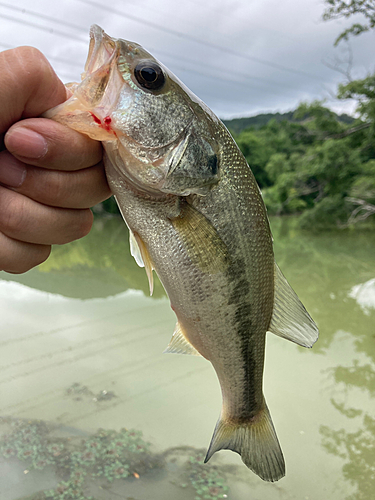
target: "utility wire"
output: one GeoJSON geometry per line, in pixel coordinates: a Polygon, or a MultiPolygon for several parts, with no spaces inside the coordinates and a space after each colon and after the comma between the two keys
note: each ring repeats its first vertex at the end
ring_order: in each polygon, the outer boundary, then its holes
{"type": "MultiPolygon", "coordinates": [[[[300,42],[299,41],[298,37],[288,34],[282,31],[275,30],[267,26],[256,23],[246,20],[246,25],[251,29],[257,29],[263,32],[268,32],[274,36],[281,37],[294,41],[296,43],[300,42]]],[[[213,7],[207,3],[203,3],[201,0],[197,1],[191,0],[184,0],[186,4],[186,2],[191,4],[196,5],[201,9],[204,9],[212,14],[213,7]]],[[[228,16],[224,13],[218,10],[217,6],[215,1],[215,9],[216,7],[215,16],[227,19],[228,16]]],[[[244,17],[236,13],[231,12],[231,18],[234,18],[243,21],[244,17]]],[[[220,4],[218,7],[220,8],[220,4]]]]}
{"type": "MultiPolygon", "coordinates": [[[[194,73],[205,78],[226,83],[240,87],[246,90],[250,88],[261,90],[265,90],[263,85],[262,87],[246,82],[246,83],[233,79],[209,74],[202,72],[197,69],[190,69],[173,63],[173,67],[186,73],[194,73]]],[[[58,19],[35,12],[20,8],[11,6],[10,5],[0,1],[0,6],[11,9],[23,12],[33,16],[59,24],[63,24],[75,29],[83,34],[86,30],[76,25],[62,21],[58,19]]],[[[31,26],[37,29],[69,38],[69,39],[73,38],[81,42],[85,41],[81,38],[58,30],[52,29],[20,19],[16,19],[11,16],[1,15],[4,17],[13,21],[31,26]]],[[[64,59],[57,56],[50,56],[46,54],[47,59],[55,60],[71,66],[81,67],[82,65],[71,60],[64,59]]],[[[267,86],[276,87],[269,80],[258,77],[247,75],[243,73],[237,73],[249,79],[261,81],[265,82],[267,86]]],[[[210,68],[221,71],[222,69],[217,66],[209,65],[205,65],[205,68],[210,68]]],[[[196,61],[188,58],[184,58],[184,61],[191,62],[196,68],[197,64],[196,61]]],[[[169,59],[177,60],[175,56],[164,52],[169,59]]],[[[288,88],[293,88],[279,83],[278,82],[277,88],[283,87],[288,88]]],[[[280,92],[276,92],[269,90],[266,91],[275,95],[280,95],[280,92]]],[[[206,44],[202,40],[200,43],[206,44]]],[[[181,62],[181,57],[177,61],[181,62]]],[[[83,2],[87,4],[92,2],[83,2]]],[[[11,48],[8,44],[7,48],[11,48]]]]}
{"type": "MultiPolygon", "coordinates": [[[[242,87],[245,89],[254,88],[262,90],[262,87],[258,86],[244,84],[240,82],[233,79],[227,78],[217,77],[200,72],[194,69],[190,69],[183,66],[178,65],[174,65],[175,68],[179,70],[188,74],[193,73],[206,78],[210,79],[214,78],[223,82],[242,87]]],[[[62,62],[69,65],[78,67],[82,69],[82,65],[73,61],[69,61],[63,58],[57,56],[53,56],[45,53],[44,55],[50,60],[54,60],[58,62],[62,62]]],[[[0,43],[0,47],[4,47],[6,49],[11,49],[15,47],[8,44],[0,43]]],[[[58,72],[56,73],[63,74],[70,77],[72,75],[65,73],[58,72]]],[[[272,93],[276,94],[276,92],[269,91],[272,93]]],[[[278,92],[277,95],[281,95],[278,92]]]]}
{"type": "MultiPolygon", "coordinates": [[[[18,11],[38,18],[45,19],[54,23],[65,25],[78,31],[83,34],[86,34],[86,30],[78,26],[62,20],[33,11],[27,10],[19,7],[15,7],[0,1],[0,6],[18,11]]],[[[211,75],[197,71],[196,69],[191,69],[190,71],[205,77],[226,82],[232,82],[241,85],[245,88],[251,87],[259,89],[260,88],[249,83],[244,84],[237,80],[225,78],[221,76],[211,75]]],[[[248,79],[264,82],[266,85],[274,88],[278,88],[282,87],[291,89],[292,87],[279,82],[276,84],[272,84],[269,79],[258,77],[244,73],[237,73],[238,75],[246,77],[248,79]]],[[[34,27],[41,30],[59,34],[63,36],[71,38],[72,35],[54,30],[52,31],[47,28],[29,23],[34,27]]],[[[164,52],[164,54],[171,59],[177,60],[181,63],[181,59],[169,53],[164,52]]],[[[80,64],[59,58],[59,60],[70,65],[80,66],[80,64]]],[[[222,71],[222,68],[212,65],[205,64],[205,68],[213,68],[211,69],[222,71]]],[[[197,63],[195,60],[184,57],[184,61],[192,63],[196,67],[197,63]]],[[[21,23],[26,23],[26,21],[20,20],[16,20],[21,23]]],[[[162,55],[164,51],[157,51],[162,55]]],[[[55,56],[49,58],[57,60],[55,56]]],[[[80,38],[78,38],[79,41],[84,41],[80,38]]],[[[182,70],[188,72],[186,68],[182,70]]]]}
{"type": "MultiPolygon", "coordinates": [[[[292,87],[278,82],[277,84],[272,84],[269,79],[259,77],[240,72],[235,73],[239,76],[243,76],[247,79],[254,80],[261,83],[263,86],[266,85],[276,88],[285,87],[283,88],[292,89],[292,87]]],[[[157,53],[163,55],[163,56],[173,60],[178,60],[178,62],[186,62],[197,66],[197,62],[190,58],[184,57],[183,60],[170,53],[161,50],[157,50],[157,53]]],[[[210,69],[217,70],[223,73],[223,68],[218,66],[209,64],[205,64],[204,67],[206,69],[210,69]]],[[[209,78],[216,79],[223,79],[223,77],[219,76],[200,73],[202,75],[209,78]]],[[[236,80],[224,78],[225,81],[231,81],[241,83],[239,80],[236,80]]],[[[255,88],[260,88],[259,86],[255,88]]]]}
{"type": "MultiPolygon", "coordinates": [[[[225,83],[230,83],[245,89],[253,88],[262,90],[265,88],[248,83],[243,83],[237,80],[209,74],[201,72],[196,69],[189,69],[173,64],[174,68],[181,70],[187,73],[194,73],[198,75],[212,80],[221,81],[225,83]]],[[[40,25],[28,22],[24,20],[18,19],[9,16],[1,15],[22,24],[26,24],[40,30],[50,32],[51,34],[56,33],[71,39],[73,36],[67,33],[47,28],[40,25]]],[[[73,61],[60,58],[56,56],[50,56],[45,54],[48,59],[59,61],[72,66],[82,67],[80,64],[73,61]]],[[[268,85],[271,83],[267,80],[242,74],[244,77],[259,80],[263,80],[268,85]]],[[[49,16],[48,15],[49,20],[57,23],[60,21],[49,16]]],[[[221,70],[221,68],[210,65],[205,67],[210,67],[214,69],[221,70]]],[[[176,60],[177,58],[168,53],[168,57],[176,60]]],[[[37,17],[43,17],[34,11],[33,15],[37,17]]],[[[196,66],[196,62],[191,59],[186,59],[189,61],[196,66]]],[[[1,6],[9,7],[2,2],[0,2],[1,6]]],[[[76,27],[83,33],[85,33],[83,29],[76,27]]],[[[82,38],[77,38],[82,43],[82,38]]],[[[284,85],[281,84],[276,86],[279,87],[284,85]]],[[[275,94],[275,92],[269,91],[271,93],[275,94]]],[[[181,62],[181,58],[177,59],[181,62]]],[[[280,95],[279,91],[276,95],[280,95]]]]}
{"type": "Polygon", "coordinates": [[[18,23],[33,27],[34,28],[47,32],[51,34],[55,34],[66,38],[73,39],[82,43],[87,43],[87,41],[82,38],[75,35],[66,33],[52,28],[48,28],[28,21],[16,18],[12,16],[4,15],[6,14],[1,14],[1,18],[9,20],[18,23]]]}
{"type": "Polygon", "coordinates": [[[77,0],[82,3],[99,8],[107,12],[111,12],[115,14],[138,23],[149,26],[155,29],[189,41],[197,43],[241,58],[247,60],[261,64],[283,71],[296,74],[315,79],[319,79],[317,76],[303,71],[291,68],[275,63],[239,52],[233,49],[210,42],[202,40],[194,36],[171,29],[151,21],[146,20],[137,16],[130,14],[126,14],[119,10],[97,2],[92,0],[77,0]]]}
{"type": "Polygon", "coordinates": [[[184,68],[183,66],[175,65],[174,64],[174,68],[179,70],[188,74],[194,73],[198,75],[212,80],[213,79],[222,81],[227,84],[228,82],[232,85],[234,85],[242,88],[248,90],[252,88],[265,91],[270,94],[274,94],[275,95],[280,96],[280,92],[278,92],[266,89],[263,87],[251,84],[245,84],[235,80],[227,78],[211,76],[193,69],[184,68]]]}
{"type": "Polygon", "coordinates": [[[0,1],[0,6],[12,10],[19,12],[23,14],[27,14],[31,16],[36,17],[50,21],[58,24],[63,25],[76,30],[82,32],[84,31],[82,27],[76,25],[68,22],[61,19],[57,19],[53,17],[27,9],[8,4],[0,1]]]}
{"type": "MultiPolygon", "coordinates": [[[[73,66],[79,67],[82,71],[82,66],[80,63],[62,58],[58,56],[55,56],[44,53],[45,57],[49,60],[54,60],[58,62],[61,62],[68,65],[73,66]]],[[[0,47],[2,47],[5,49],[11,49],[15,48],[15,46],[10,44],[0,43],[0,47]]]]}

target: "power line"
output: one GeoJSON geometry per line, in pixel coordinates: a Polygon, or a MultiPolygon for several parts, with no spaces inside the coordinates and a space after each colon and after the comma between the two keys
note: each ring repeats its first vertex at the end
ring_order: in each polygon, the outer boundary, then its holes
{"type": "Polygon", "coordinates": [[[131,14],[125,14],[121,11],[112,7],[110,9],[107,4],[105,6],[93,0],[77,0],[83,3],[102,9],[138,23],[149,26],[155,29],[189,41],[201,44],[214,49],[222,51],[240,58],[261,64],[283,71],[296,74],[315,79],[319,79],[317,76],[309,73],[284,66],[279,64],[242,53],[228,47],[222,46],[208,41],[204,41],[194,36],[184,33],[179,32],[170,28],[167,28],[159,24],[152,22],[131,14]]]}
{"type": "MultiPolygon", "coordinates": [[[[206,74],[193,69],[188,69],[178,65],[174,65],[174,68],[187,73],[189,74],[194,73],[198,75],[213,80],[211,79],[222,81],[225,83],[230,83],[231,85],[235,85],[243,88],[248,90],[252,88],[259,90],[266,90],[262,87],[250,84],[245,84],[235,80],[227,78],[212,76],[210,76],[206,74]]],[[[275,92],[267,89],[267,93],[269,93],[280,96],[280,92],[275,92]]]]}
{"type": "MultiPolygon", "coordinates": [[[[73,66],[80,67],[78,68],[82,69],[82,65],[80,63],[62,58],[58,56],[55,56],[44,53],[45,57],[49,60],[54,60],[58,62],[61,62],[68,65],[73,66]]],[[[17,48],[13,45],[2,43],[0,43],[0,47],[2,47],[6,49],[12,49],[17,48]]]]}
{"type": "MultiPolygon", "coordinates": [[[[184,61],[190,62],[194,65],[194,69],[190,69],[174,64],[173,67],[187,73],[193,73],[215,81],[220,81],[246,89],[253,88],[261,90],[265,90],[263,86],[261,87],[246,82],[246,83],[233,79],[209,74],[199,71],[199,65],[197,70],[197,62],[188,58],[184,58],[184,61]]],[[[35,12],[20,8],[10,6],[0,1],[0,6],[23,12],[33,16],[59,24],[64,24],[67,26],[72,27],[80,32],[85,33],[84,29],[70,23],[64,22],[58,19],[35,12]]],[[[52,29],[33,23],[23,20],[14,18],[11,16],[2,15],[6,18],[19,23],[28,25],[40,30],[66,37],[70,39],[72,38],[84,43],[83,39],[73,35],[57,30],[52,29]]],[[[71,60],[64,59],[57,56],[50,56],[46,54],[47,58],[61,62],[70,66],[75,66],[80,67],[82,65],[71,60]]],[[[249,79],[254,80],[262,81],[266,83],[266,85],[276,87],[270,81],[259,77],[247,75],[244,73],[236,73],[249,79]]],[[[210,68],[221,71],[222,68],[212,65],[205,65],[205,68],[210,68]]],[[[293,88],[279,83],[278,82],[277,88],[283,87],[288,88],[293,88]]],[[[177,60],[176,57],[167,53],[167,57],[177,60]]],[[[200,40],[200,43],[204,44],[206,43],[200,40]]],[[[267,91],[273,94],[276,92],[267,91]]],[[[177,59],[181,62],[181,58],[177,59]]],[[[276,95],[280,95],[279,91],[276,95]]],[[[83,2],[86,3],[93,3],[91,2],[83,2]]]]}
{"type": "Polygon", "coordinates": [[[4,15],[6,14],[1,14],[1,18],[5,19],[21,24],[33,27],[34,28],[47,32],[51,34],[55,34],[67,38],[76,40],[82,43],[87,43],[86,40],[75,35],[69,34],[52,28],[48,28],[28,21],[19,19],[12,16],[4,15]]]}
{"type": "MultiPolygon", "coordinates": [[[[247,26],[251,29],[256,28],[254,29],[259,29],[263,32],[267,31],[274,36],[283,37],[298,43],[298,38],[282,31],[278,31],[268,27],[264,25],[259,25],[259,23],[255,23],[247,20],[246,21],[247,26]]],[[[203,9],[208,10],[212,13],[213,7],[207,3],[203,3],[201,0],[197,1],[191,0],[186,0],[184,1],[198,6],[203,9]]],[[[245,18],[242,16],[236,15],[236,13],[231,12],[231,18],[242,20],[245,18]]],[[[227,17],[224,13],[216,11],[214,16],[219,16],[223,18],[227,19],[227,17]]]]}
{"type": "MultiPolygon", "coordinates": [[[[278,82],[278,83],[273,85],[268,79],[247,74],[242,72],[240,74],[238,71],[237,75],[242,76],[246,78],[251,80],[255,80],[259,82],[263,85],[265,84],[275,88],[285,87],[284,88],[292,89],[292,87],[278,82]]],[[[185,62],[193,64],[195,66],[197,66],[197,62],[190,58],[184,57],[182,61],[177,56],[161,50],[157,50],[158,54],[161,54],[166,57],[174,60],[178,60],[180,62],[185,62]]],[[[205,64],[204,67],[206,69],[210,69],[217,70],[222,72],[222,67],[217,66],[209,64],[205,64]]],[[[210,75],[201,73],[200,74],[209,78],[222,79],[222,77],[218,77],[214,75],[210,75]]],[[[224,81],[231,81],[241,83],[241,82],[237,80],[229,79],[225,78],[224,81]]],[[[259,88],[258,86],[254,88],[259,88]]]]}
{"type": "Polygon", "coordinates": [[[14,10],[23,14],[26,14],[43,19],[62,25],[66,26],[73,29],[77,30],[83,33],[84,29],[81,27],[63,20],[54,18],[50,16],[27,9],[8,4],[0,1],[0,6],[4,7],[11,10],[14,10]]]}
{"type": "MultiPolygon", "coordinates": [[[[83,34],[86,34],[86,30],[74,24],[49,16],[33,11],[19,7],[15,7],[0,1],[0,6],[30,15],[38,18],[45,19],[51,22],[67,26],[76,30],[83,34]]],[[[238,73],[238,75],[242,75],[247,78],[252,80],[256,80],[261,82],[265,82],[268,86],[280,88],[280,87],[291,88],[290,86],[279,83],[273,85],[268,79],[258,77],[244,73],[238,73]]],[[[219,79],[226,82],[233,82],[242,85],[241,81],[206,74],[193,69],[192,71],[205,77],[217,80],[219,79]]],[[[196,66],[197,66],[197,61],[184,57],[184,61],[190,62],[196,66]]],[[[54,32],[66,37],[72,37],[72,35],[54,30],[54,32]]],[[[222,70],[219,67],[205,64],[205,68],[211,68],[217,70],[222,70]]],[[[46,28],[30,23],[30,24],[38,29],[40,29],[52,32],[46,28]]],[[[177,59],[177,57],[164,52],[169,57],[173,59],[177,59]]],[[[72,65],[71,61],[64,61],[68,64],[72,65]]],[[[78,40],[82,42],[83,41],[80,37],[78,40]]],[[[25,22],[20,20],[17,22],[25,22]]],[[[251,86],[249,83],[247,87],[251,86]]],[[[180,57],[178,61],[181,61],[180,57]]],[[[73,63],[73,65],[79,65],[73,63]]],[[[254,88],[260,88],[255,86],[254,88]]],[[[65,62],[61,59],[62,62],[65,62]]]]}
{"type": "MultiPolygon", "coordinates": [[[[201,72],[196,69],[188,69],[174,64],[174,67],[186,72],[194,73],[207,78],[222,81],[225,83],[230,83],[244,88],[245,89],[253,88],[262,90],[263,88],[249,83],[245,84],[237,80],[209,74],[201,72]]],[[[53,33],[57,33],[66,37],[72,37],[67,33],[54,30],[51,32],[49,28],[44,27],[30,23],[24,20],[17,20],[18,22],[31,25],[36,28],[53,33]]],[[[60,58],[56,56],[50,56],[45,54],[47,58],[65,63],[74,66],[82,66],[78,63],[60,58]]],[[[45,18],[55,23],[61,24],[61,20],[34,12],[31,14],[36,17],[45,18]]],[[[247,75],[242,73],[243,76],[250,79],[264,81],[267,85],[271,84],[268,80],[257,77],[247,75]]],[[[188,58],[183,59],[189,62],[197,66],[196,61],[188,58]]],[[[220,70],[221,68],[210,65],[205,65],[206,68],[209,67],[216,70],[220,70]]],[[[8,8],[13,8],[3,2],[0,2],[0,6],[8,8]]],[[[15,10],[24,11],[30,14],[30,11],[16,7],[15,10]]],[[[164,52],[168,57],[176,60],[177,58],[171,54],[167,54],[164,52]]],[[[84,30],[74,25],[76,29],[84,34],[84,30]]],[[[70,23],[66,23],[64,24],[70,25],[70,23]]],[[[279,83],[276,87],[280,87],[279,83]]],[[[83,41],[80,38],[79,41],[83,41]]],[[[181,61],[180,57],[178,61],[181,61]]]]}

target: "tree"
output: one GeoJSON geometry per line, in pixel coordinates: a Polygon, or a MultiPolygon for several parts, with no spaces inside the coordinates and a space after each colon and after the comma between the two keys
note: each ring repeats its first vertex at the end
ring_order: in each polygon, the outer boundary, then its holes
{"type": "Polygon", "coordinates": [[[327,7],[323,15],[323,20],[329,20],[343,18],[348,18],[354,15],[359,14],[365,18],[365,23],[355,23],[349,28],[343,31],[336,40],[334,43],[336,47],[341,40],[348,40],[349,35],[357,36],[371,29],[375,28],[375,0],[326,0],[327,7]]]}

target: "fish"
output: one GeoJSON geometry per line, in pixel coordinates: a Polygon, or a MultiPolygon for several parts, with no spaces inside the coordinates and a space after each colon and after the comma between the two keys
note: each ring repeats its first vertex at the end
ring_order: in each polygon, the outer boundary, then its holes
{"type": "Polygon", "coordinates": [[[206,463],[218,450],[227,449],[238,453],[247,467],[265,481],[277,481],[285,475],[285,461],[262,389],[266,338],[266,333],[270,332],[304,347],[312,347],[318,337],[318,328],[275,262],[272,237],[265,206],[253,173],[231,135],[215,114],[170,71],[139,44],[107,35],[98,25],[90,28],[90,47],[81,82],[69,84],[71,96],[66,102],[48,111],[43,115],[102,142],[107,179],[129,231],[131,252],[139,265],[145,267],[152,295],[154,269],[165,289],[178,322],[165,352],[201,356],[211,362],[219,380],[222,394],[222,408],[205,459],[206,463]]]}

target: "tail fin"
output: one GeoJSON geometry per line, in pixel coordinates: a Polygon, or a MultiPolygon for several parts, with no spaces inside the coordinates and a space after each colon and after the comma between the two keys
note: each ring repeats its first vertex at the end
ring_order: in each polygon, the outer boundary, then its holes
{"type": "Polygon", "coordinates": [[[205,463],[210,459],[215,452],[225,448],[236,452],[241,455],[242,460],[248,468],[254,472],[261,478],[266,481],[276,481],[282,478],[285,474],[285,464],[281,448],[277,438],[268,408],[265,406],[254,419],[246,423],[238,424],[231,423],[220,419],[217,424],[205,459],[205,463]]]}

